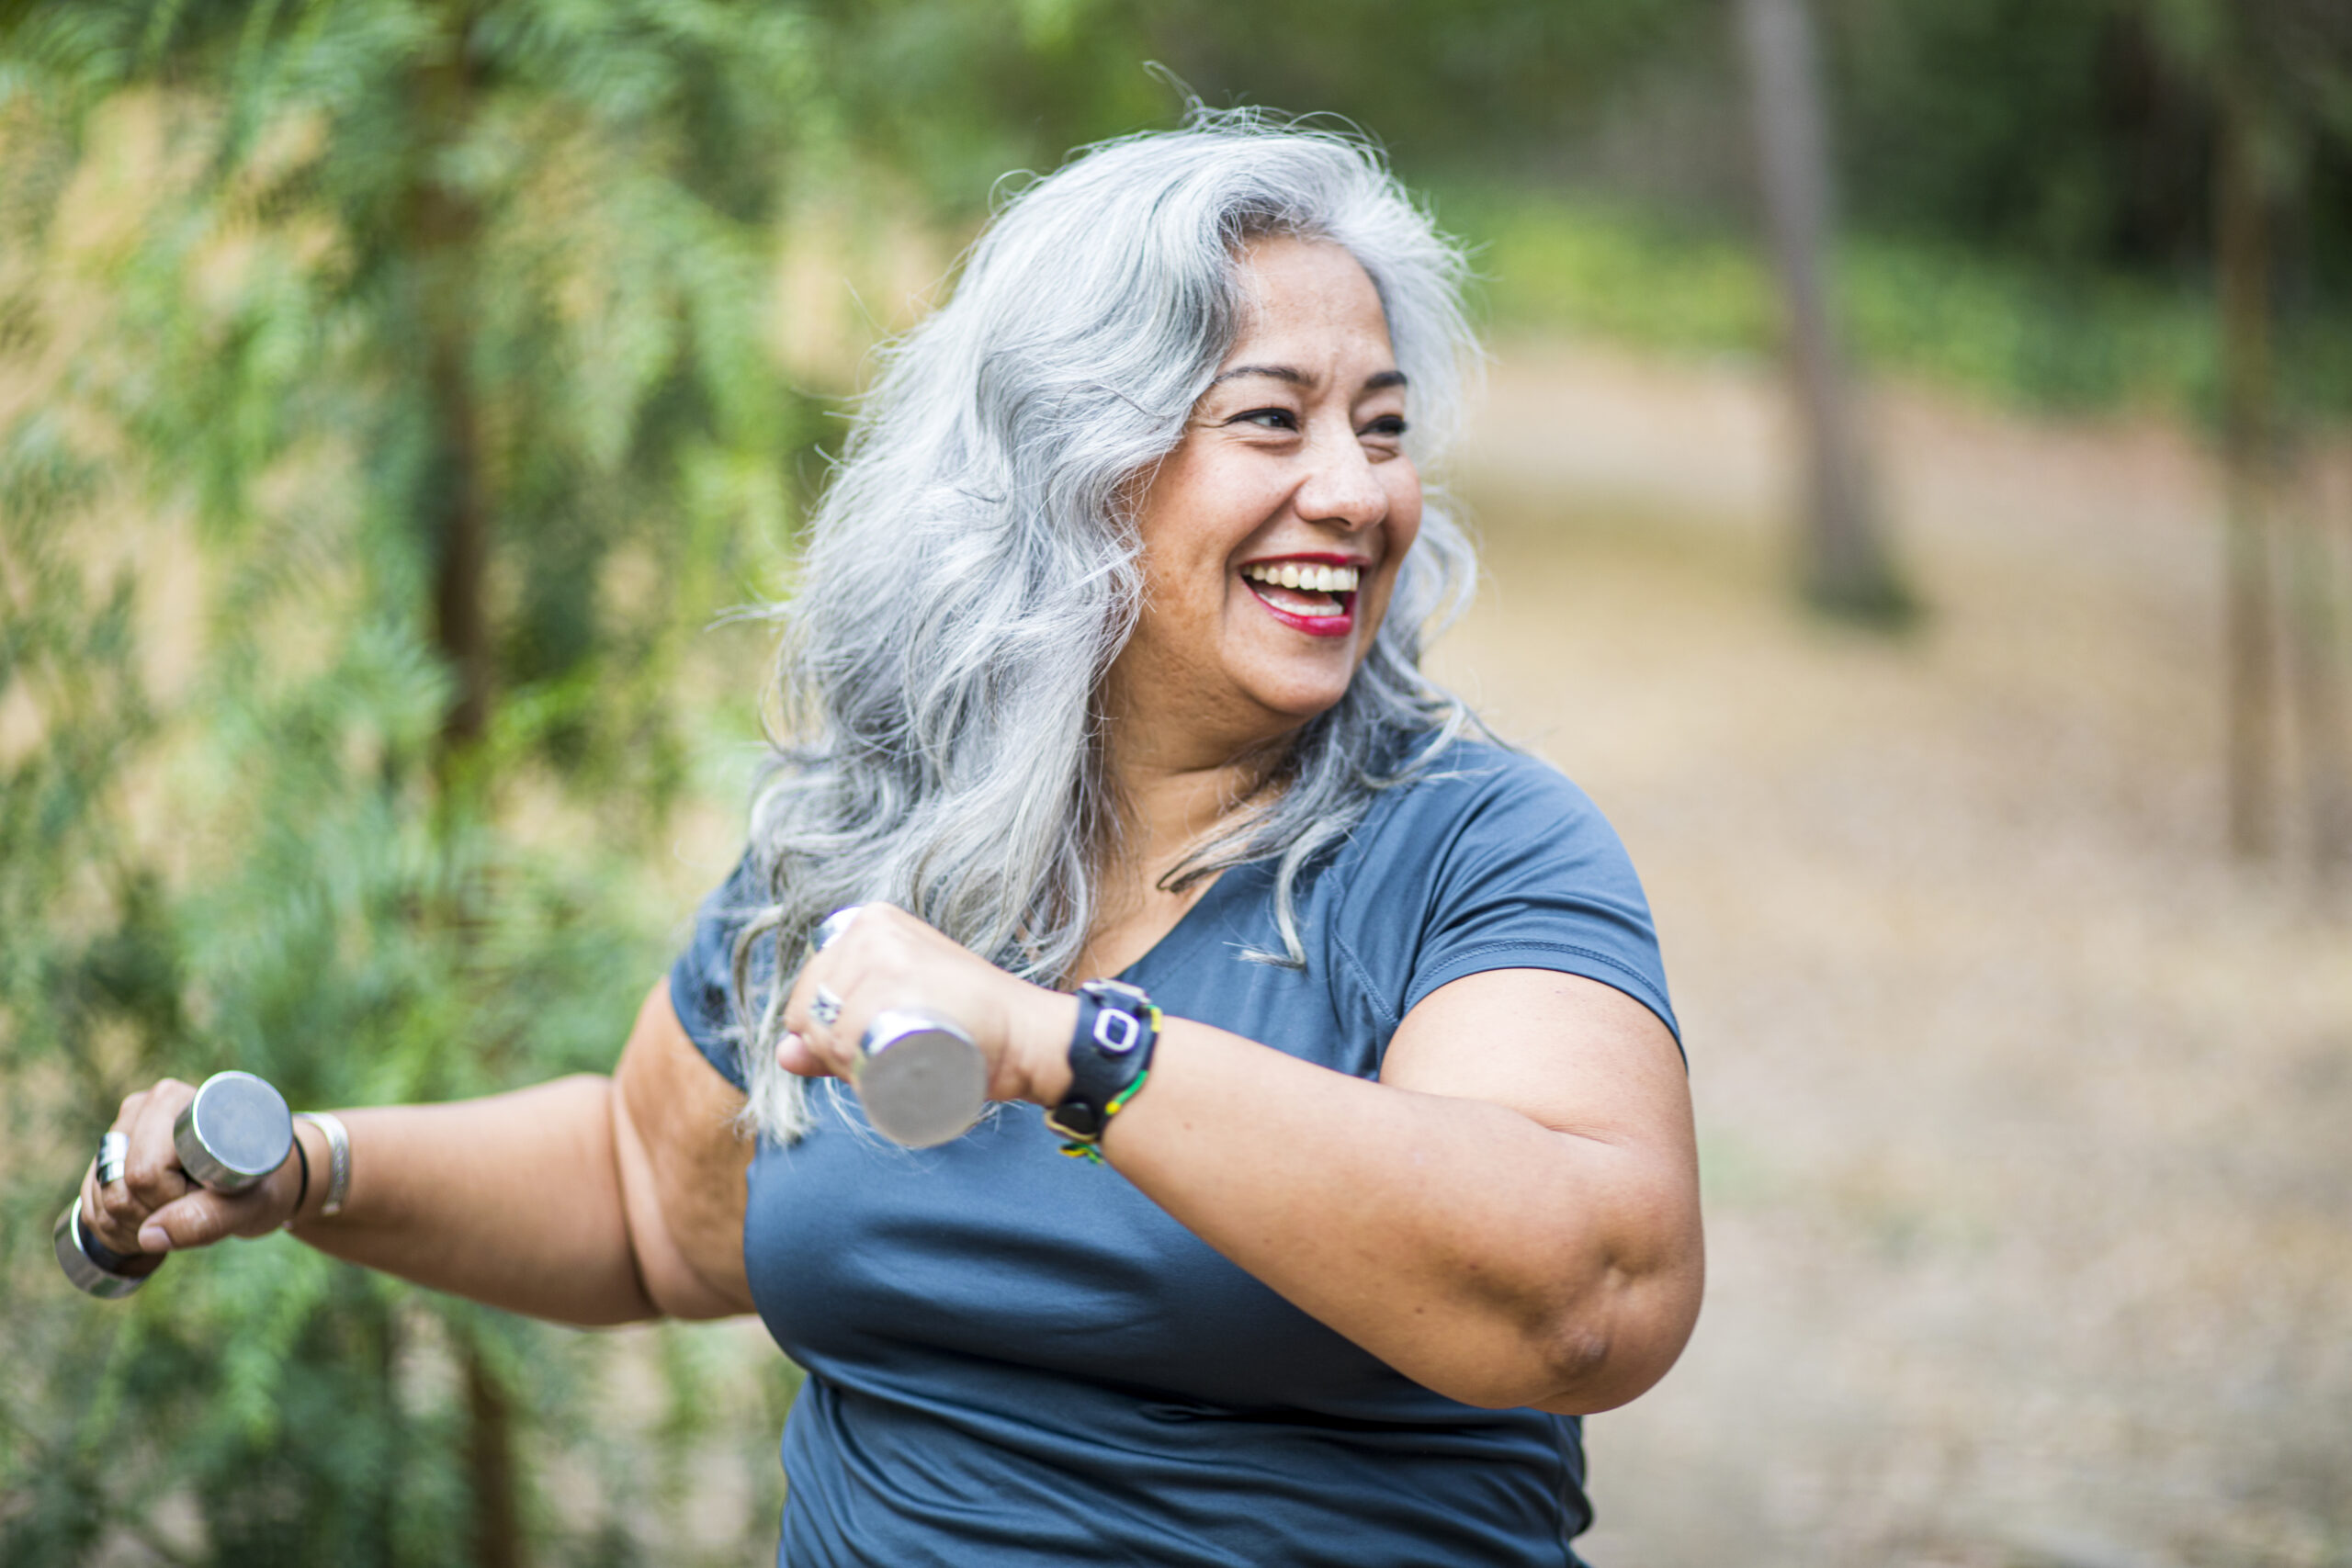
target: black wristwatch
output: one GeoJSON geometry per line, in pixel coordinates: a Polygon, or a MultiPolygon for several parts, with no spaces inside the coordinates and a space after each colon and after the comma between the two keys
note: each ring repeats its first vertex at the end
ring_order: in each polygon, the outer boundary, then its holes
{"type": "Polygon", "coordinates": [[[1066,1140],[1064,1154],[1100,1158],[1096,1146],[1111,1121],[1140,1088],[1148,1074],[1161,1020],[1159,1010],[1139,987],[1116,980],[1093,980],[1078,988],[1079,1013],[1069,1052],[1071,1083],[1064,1098],[1046,1114],[1046,1124],[1066,1140]]]}

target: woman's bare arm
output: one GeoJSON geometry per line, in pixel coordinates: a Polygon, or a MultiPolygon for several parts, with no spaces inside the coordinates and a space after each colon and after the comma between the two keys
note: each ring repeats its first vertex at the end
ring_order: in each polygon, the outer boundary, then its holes
{"type": "Polygon", "coordinates": [[[1703,1274],[1694,1146],[1685,1075],[1671,1036],[1646,1008],[1600,983],[1546,971],[1506,970],[1468,976],[1439,990],[1414,1010],[1394,1038],[1378,1084],[1330,1072],[1202,1024],[1170,1021],[1146,1088],[1114,1122],[1102,1147],[1113,1164],[1201,1237],[1313,1315],[1427,1386],[1475,1404],[1589,1413],[1624,1404],[1652,1386],[1673,1364],[1696,1321],[1703,1274]]]}
{"type": "Polygon", "coordinates": [[[311,1146],[313,1180],[294,1234],[333,1256],[494,1306],[578,1325],[608,1325],[652,1317],[657,1310],[636,1266],[616,1151],[611,1079],[582,1075],[472,1101],[341,1111],[352,1144],[352,1173],[346,1207],[332,1220],[320,1216],[322,1139],[311,1146]]]}
{"type": "Polygon", "coordinates": [[[615,1077],[614,1116],[623,1189],[640,1276],[656,1307],[667,1317],[709,1318],[753,1312],[742,1247],[747,1169],[754,1146],[739,1120],[745,1100],[705,1061],[676,1017],[665,979],[648,996],[615,1077]]]}
{"type": "MultiPolygon", "coordinates": [[[[1675,1360],[1695,1321],[1703,1277],[1696,1167],[1687,1077],[1671,1036],[1654,1013],[1623,993],[1580,976],[1522,968],[1472,975],[1442,987],[1415,1008],[1391,1041],[1380,1082],[1365,1082],[1194,1021],[1168,1020],[1147,1084],[1112,1124],[1102,1150],[1121,1173],[1202,1238],[1297,1305],[1424,1385],[1473,1404],[1589,1412],[1625,1403],[1653,1384],[1675,1360]]],[[[991,1057],[990,1096],[1052,1105],[1065,1094],[1075,999],[1012,978],[903,911],[869,904],[848,932],[804,967],[785,1011],[784,1065],[797,1072],[842,1071],[866,1018],[881,1005],[931,1007],[964,1021],[991,1057]],[[816,1024],[808,1002],[819,983],[845,998],[835,1024],[816,1024]]]]}
{"type": "MultiPolygon", "coordinates": [[[[663,1315],[710,1317],[751,1309],[740,1254],[744,1171],[752,1150],[731,1126],[742,1100],[696,1054],[671,1010],[665,981],[647,998],[614,1078],[582,1075],[469,1102],[343,1111],[352,1146],[351,1179],[344,1212],[324,1217],[328,1148],[323,1132],[298,1121],[312,1177],[294,1234],[332,1255],[495,1306],[576,1325],[606,1325],[663,1315]]],[[[179,1250],[237,1235],[262,1235],[290,1213],[300,1179],[292,1160],[254,1191],[234,1199],[190,1189],[173,1165],[169,1126],[192,1090],[169,1079],[127,1102],[118,1126],[132,1138],[126,1180],[103,1190],[85,1186],[85,1206],[102,1242],[120,1252],[179,1250]]]]}

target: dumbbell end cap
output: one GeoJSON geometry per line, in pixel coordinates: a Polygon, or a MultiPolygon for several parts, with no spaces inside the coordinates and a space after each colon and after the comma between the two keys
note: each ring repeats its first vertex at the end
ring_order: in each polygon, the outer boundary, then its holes
{"type": "Polygon", "coordinates": [[[124,1259],[107,1250],[91,1235],[82,1218],[82,1200],[77,1196],[53,1226],[53,1244],[58,1261],[68,1280],[84,1293],[100,1299],[120,1299],[136,1292],[166,1259],[160,1256],[124,1259]],[[121,1265],[133,1262],[145,1265],[134,1272],[117,1271],[121,1265]]]}
{"type": "Polygon", "coordinates": [[[232,1196],[253,1189],[285,1162],[292,1150],[292,1116],[285,1100],[272,1085],[251,1073],[232,1070],[217,1073],[204,1082],[175,1121],[173,1138],[182,1167],[193,1180],[211,1190],[232,1196]]]}
{"type": "Polygon", "coordinates": [[[855,1084],[869,1123],[892,1140],[908,1147],[932,1147],[953,1140],[974,1125],[986,1105],[987,1063],[976,1044],[954,1021],[932,1013],[910,1010],[888,1010],[877,1015],[865,1032],[855,1084]]]}

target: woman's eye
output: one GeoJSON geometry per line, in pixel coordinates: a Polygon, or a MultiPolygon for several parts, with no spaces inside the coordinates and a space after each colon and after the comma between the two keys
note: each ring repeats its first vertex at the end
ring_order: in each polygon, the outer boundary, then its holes
{"type": "Polygon", "coordinates": [[[1391,439],[1401,439],[1408,428],[1407,421],[1400,415],[1384,416],[1370,423],[1360,434],[1365,436],[1391,439]]]}
{"type": "Polygon", "coordinates": [[[1235,416],[1235,423],[1254,423],[1270,430],[1295,431],[1298,428],[1297,418],[1292,411],[1277,407],[1252,410],[1235,416]]]}

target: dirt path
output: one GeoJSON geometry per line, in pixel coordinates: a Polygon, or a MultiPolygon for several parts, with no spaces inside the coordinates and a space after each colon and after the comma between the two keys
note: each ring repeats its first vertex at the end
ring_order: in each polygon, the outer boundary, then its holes
{"type": "Polygon", "coordinates": [[[1734,1564],[2323,1564],[2352,1562],[2352,909],[2287,877],[2247,873],[2221,855],[2216,486],[2192,442],[2162,425],[2046,429],[1911,394],[1880,403],[1881,462],[1931,619],[1894,645],[1808,623],[1787,606],[1772,517],[1789,490],[1769,385],[1747,371],[1668,367],[1554,346],[1505,352],[1464,470],[1487,536],[1491,583],[1440,661],[1500,723],[1578,777],[1620,825],[1653,892],[1690,1049],[1705,1145],[1713,1275],[1706,1317],[1683,1366],[1650,1398],[1590,1424],[1601,1568],[1734,1564]]]}

